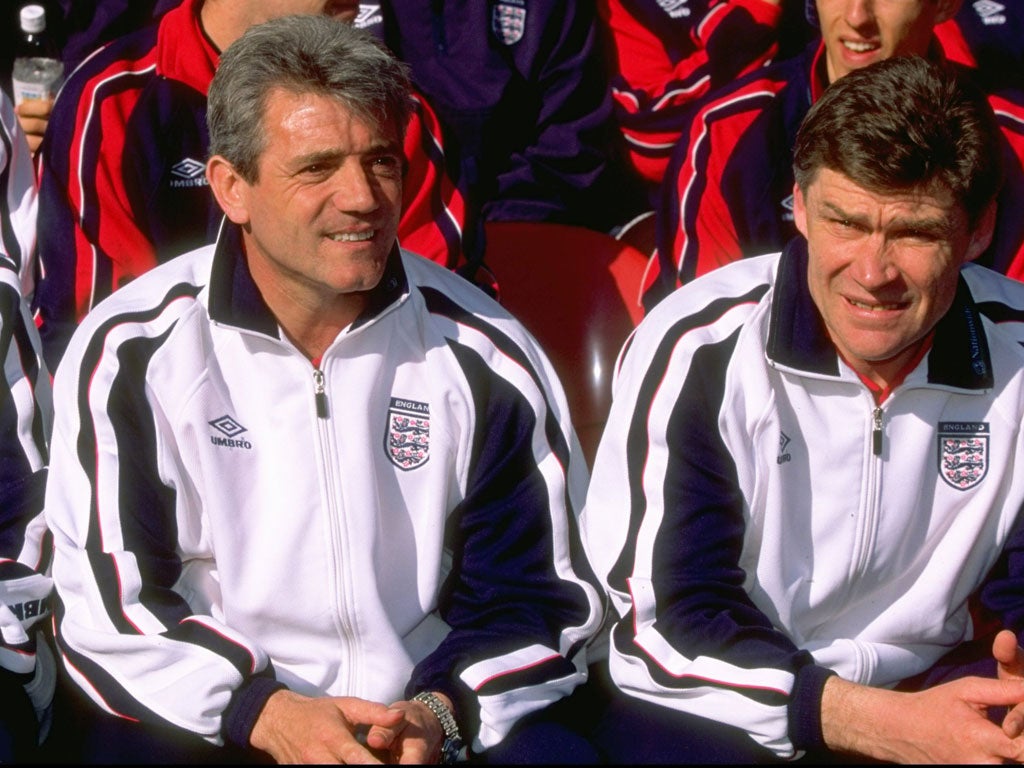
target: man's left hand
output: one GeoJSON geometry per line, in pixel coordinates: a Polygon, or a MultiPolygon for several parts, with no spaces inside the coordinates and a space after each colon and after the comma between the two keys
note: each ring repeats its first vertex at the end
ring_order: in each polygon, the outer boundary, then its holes
{"type": "Polygon", "coordinates": [[[402,764],[439,763],[445,734],[437,716],[421,701],[401,701],[393,704],[389,708],[403,710],[405,718],[395,726],[390,728],[374,725],[367,734],[367,746],[373,749],[386,752],[391,758],[391,762],[402,764]]]}

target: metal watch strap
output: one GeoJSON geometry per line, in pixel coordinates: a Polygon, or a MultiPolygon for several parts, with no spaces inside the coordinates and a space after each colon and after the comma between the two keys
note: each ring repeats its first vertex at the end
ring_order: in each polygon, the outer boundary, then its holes
{"type": "Polygon", "coordinates": [[[433,693],[424,691],[415,695],[412,700],[422,702],[431,710],[438,719],[446,735],[442,749],[442,762],[446,764],[454,763],[460,754],[463,744],[456,720],[450,709],[433,693]]]}

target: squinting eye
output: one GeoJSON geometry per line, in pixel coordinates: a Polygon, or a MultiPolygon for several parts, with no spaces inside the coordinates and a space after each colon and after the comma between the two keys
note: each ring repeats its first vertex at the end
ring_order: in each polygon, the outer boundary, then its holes
{"type": "Polygon", "coordinates": [[[912,240],[921,243],[933,243],[940,238],[933,233],[925,230],[909,229],[901,233],[901,237],[906,240],[912,240]]]}
{"type": "Polygon", "coordinates": [[[402,168],[402,159],[393,155],[385,155],[374,158],[372,162],[372,167],[374,172],[379,175],[400,175],[402,168]]]}
{"type": "Polygon", "coordinates": [[[304,166],[301,170],[301,174],[312,177],[319,177],[327,175],[331,172],[331,168],[329,165],[322,163],[314,163],[304,166]]]}

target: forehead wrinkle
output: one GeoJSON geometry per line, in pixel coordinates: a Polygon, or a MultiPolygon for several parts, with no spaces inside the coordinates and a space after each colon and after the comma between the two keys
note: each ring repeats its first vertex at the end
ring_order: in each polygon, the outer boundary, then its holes
{"type": "MultiPolygon", "coordinates": [[[[887,228],[906,229],[913,229],[943,235],[948,235],[957,228],[952,211],[949,215],[938,215],[926,214],[916,215],[912,212],[897,214],[886,222],[887,228]]],[[[861,222],[867,222],[873,217],[865,212],[852,212],[843,208],[840,204],[823,198],[820,205],[834,216],[846,220],[861,222]]]]}

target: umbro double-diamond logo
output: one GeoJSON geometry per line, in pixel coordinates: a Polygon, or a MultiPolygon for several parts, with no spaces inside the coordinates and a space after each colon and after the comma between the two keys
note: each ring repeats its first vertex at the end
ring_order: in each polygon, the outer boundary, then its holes
{"type": "Polygon", "coordinates": [[[782,210],[780,218],[784,221],[790,222],[794,221],[794,196],[791,194],[779,202],[782,210]]]}
{"type": "Polygon", "coordinates": [[[971,5],[983,23],[987,25],[1001,25],[1006,23],[1005,6],[992,0],[979,0],[971,5]]]}
{"type": "Polygon", "coordinates": [[[170,188],[190,188],[207,186],[208,184],[205,174],[205,164],[195,159],[186,157],[171,167],[170,188]]]}
{"type": "Polygon", "coordinates": [[[362,29],[377,25],[382,23],[382,15],[380,9],[380,4],[360,3],[358,13],[356,18],[353,22],[354,27],[362,29]]]}
{"type": "Polygon", "coordinates": [[[250,450],[254,447],[250,442],[240,436],[248,430],[229,415],[225,415],[210,421],[207,423],[222,434],[218,435],[210,435],[211,444],[219,447],[232,448],[238,448],[250,450]]]}

